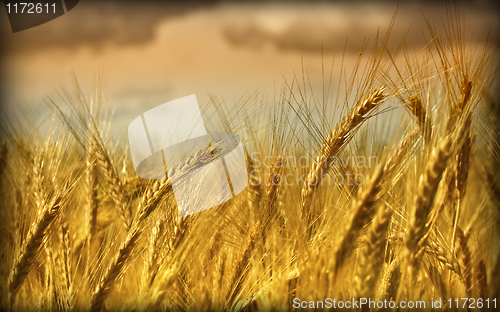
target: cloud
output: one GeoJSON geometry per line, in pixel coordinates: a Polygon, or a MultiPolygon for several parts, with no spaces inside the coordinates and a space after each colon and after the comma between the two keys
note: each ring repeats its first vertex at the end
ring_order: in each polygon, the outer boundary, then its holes
{"type": "MultiPolygon", "coordinates": [[[[268,46],[285,51],[294,51],[320,53],[322,44],[324,52],[348,51],[358,53],[368,39],[370,48],[379,28],[381,32],[380,36],[384,36],[397,6],[393,3],[381,2],[374,4],[366,2],[353,4],[341,3],[327,5],[323,3],[305,6],[301,4],[281,6],[275,5],[246,8],[248,13],[242,18],[230,20],[223,29],[223,35],[232,46],[258,49],[268,46]]],[[[391,32],[389,48],[393,48],[404,40],[408,48],[422,48],[430,38],[427,29],[426,18],[440,31],[444,30],[442,26],[442,18],[446,19],[446,7],[442,5],[433,5],[429,3],[416,2],[408,4],[400,4],[397,14],[395,25],[391,32]],[[428,33],[425,39],[423,33],[428,33]]],[[[460,7],[466,18],[464,26],[469,36],[468,41],[484,41],[491,26],[492,32],[490,38],[498,39],[499,30],[499,14],[486,3],[482,5],[468,5],[463,3],[460,7]]]]}
{"type": "Polygon", "coordinates": [[[0,39],[4,46],[5,52],[24,53],[35,53],[41,50],[55,48],[74,49],[86,46],[98,50],[108,44],[127,46],[128,45],[143,45],[154,40],[157,27],[164,19],[180,17],[193,11],[209,7],[215,3],[214,1],[206,2],[192,2],[144,1],[140,2],[130,1],[81,1],[74,9],[62,16],[45,24],[17,33],[12,33],[6,18],[0,25],[1,38],[0,39]]]}

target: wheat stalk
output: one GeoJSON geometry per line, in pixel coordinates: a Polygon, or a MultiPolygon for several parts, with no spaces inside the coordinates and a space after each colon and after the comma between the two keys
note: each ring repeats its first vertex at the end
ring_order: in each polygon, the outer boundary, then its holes
{"type": "Polygon", "coordinates": [[[372,92],[367,98],[360,102],[358,102],[333,130],[321,146],[319,153],[315,159],[309,173],[306,178],[301,193],[301,207],[302,215],[310,239],[312,232],[311,226],[315,216],[310,207],[311,201],[314,191],[320,184],[324,176],[327,172],[333,161],[332,156],[337,155],[341,148],[350,141],[355,131],[363,122],[369,118],[370,112],[386,100],[387,96],[384,94],[385,86],[372,92]]]}

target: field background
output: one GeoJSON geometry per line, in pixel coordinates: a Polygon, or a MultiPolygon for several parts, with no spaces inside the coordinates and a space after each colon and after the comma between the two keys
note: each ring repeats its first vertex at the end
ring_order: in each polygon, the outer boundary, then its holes
{"type": "MultiPolygon", "coordinates": [[[[457,6],[424,2],[251,2],[172,3],[119,1],[87,1],[51,23],[12,35],[5,17],[1,19],[0,210],[0,299],[0,308],[16,311],[193,310],[290,310],[296,297],[314,303],[327,297],[343,300],[365,297],[380,300],[430,300],[467,297],[475,299],[472,307],[493,310],[493,299],[499,306],[500,246],[500,162],[498,68],[499,7],[488,1],[459,2],[457,6]],[[127,145],[126,126],[138,115],[162,103],[195,93],[208,131],[237,132],[245,146],[249,185],[236,199],[184,219],[179,216],[169,180],[149,181],[135,176],[127,145]],[[344,160],[377,158],[376,164],[337,166],[330,160],[334,156],[344,160]],[[292,160],[307,159],[305,167],[292,160]],[[342,176],[344,183],[334,184],[342,176]]],[[[195,155],[174,169],[181,176],[204,161],[195,155]]]]}

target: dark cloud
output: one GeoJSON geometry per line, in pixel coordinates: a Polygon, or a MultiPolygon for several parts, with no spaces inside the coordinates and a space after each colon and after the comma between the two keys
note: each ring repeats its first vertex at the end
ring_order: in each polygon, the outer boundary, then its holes
{"type": "MultiPolygon", "coordinates": [[[[214,1],[195,2],[191,1],[183,2],[155,1],[81,1],[74,9],[62,16],[45,24],[13,34],[7,19],[2,18],[0,25],[1,40],[5,53],[35,53],[47,48],[62,48],[73,49],[85,46],[89,46],[98,50],[107,44],[125,45],[143,45],[154,39],[156,30],[159,23],[168,18],[178,17],[193,11],[213,6],[214,1]]],[[[7,16],[5,9],[1,14],[7,16]]]]}
{"type": "MultiPolygon", "coordinates": [[[[285,22],[278,31],[262,22],[262,18],[250,15],[243,19],[235,20],[228,24],[223,31],[226,39],[235,46],[257,49],[267,46],[272,46],[280,50],[291,50],[305,52],[320,53],[322,44],[324,52],[342,51],[345,47],[348,52],[358,52],[369,38],[372,43],[379,28],[383,37],[398,6],[390,2],[378,2],[374,4],[364,3],[340,3],[328,5],[320,2],[314,10],[312,6],[297,9],[294,17],[288,16],[285,22]]],[[[443,20],[446,21],[446,6],[442,4],[434,4],[418,2],[414,2],[409,4],[399,5],[395,25],[391,32],[389,48],[394,48],[404,40],[408,48],[421,48],[431,39],[428,30],[426,19],[439,31],[444,34],[443,20]]],[[[498,42],[500,15],[496,6],[488,2],[471,4],[464,3],[460,5],[460,13],[466,17],[464,27],[468,36],[465,40],[470,41],[484,42],[491,28],[490,40],[498,42]]],[[[275,12],[279,19],[280,12],[275,8],[275,12]]]]}

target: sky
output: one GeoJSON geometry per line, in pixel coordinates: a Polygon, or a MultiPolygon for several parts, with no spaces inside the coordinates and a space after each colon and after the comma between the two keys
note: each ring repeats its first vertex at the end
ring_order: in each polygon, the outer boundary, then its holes
{"type": "MultiPolygon", "coordinates": [[[[322,64],[329,69],[333,57],[340,58],[344,55],[346,69],[352,68],[364,43],[372,43],[379,29],[384,34],[397,11],[394,27],[390,37],[389,48],[396,48],[404,39],[409,50],[421,51],[430,38],[426,22],[441,30],[446,19],[446,2],[419,1],[285,2],[266,1],[248,2],[177,2],[144,1],[81,1],[76,7],[59,18],[39,26],[13,34],[4,7],[0,8],[1,74],[0,92],[3,112],[23,112],[36,118],[47,112],[46,98],[61,102],[57,92],[64,86],[71,88],[73,71],[84,90],[90,91],[92,79],[100,72],[105,73],[108,93],[115,111],[114,120],[117,127],[125,127],[138,115],[160,104],[195,93],[200,103],[207,103],[212,95],[231,103],[256,91],[271,104],[285,80],[289,82],[295,74],[306,70],[313,89],[322,90],[322,64]]],[[[498,43],[500,25],[499,10],[493,1],[459,2],[460,11],[465,19],[466,43],[472,46],[482,44],[489,34],[492,41],[498,43]]]]}

